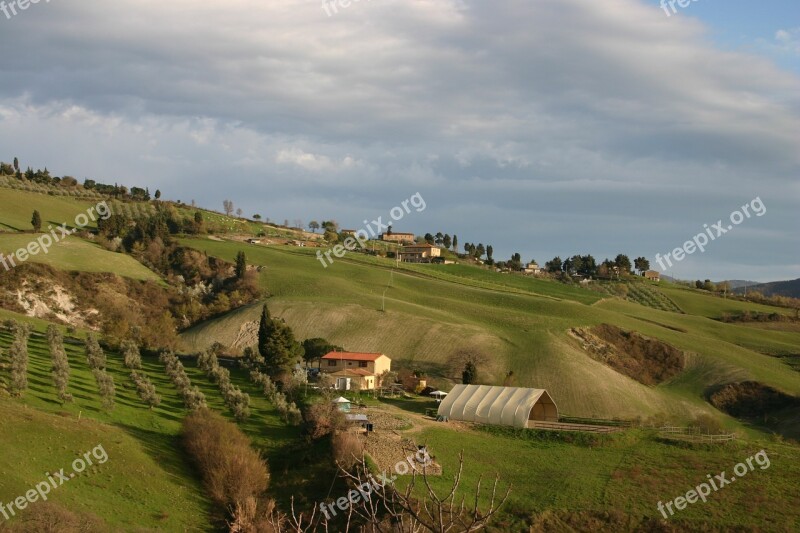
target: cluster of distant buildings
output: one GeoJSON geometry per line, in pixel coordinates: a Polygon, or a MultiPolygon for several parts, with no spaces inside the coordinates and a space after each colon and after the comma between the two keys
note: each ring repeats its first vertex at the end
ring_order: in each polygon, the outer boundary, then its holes
{"type": "MultiPolygon", "coordinates": [[[[389,232],[379,235],[381,241],[394,244],[401,246],[396,253],[396,257],[399,261],[413,263],[436,263],[453,264],[452,260],[445,260],[442,256],[441,248],[427,243],[417,243],[415,234],[411,233],[402,233],[389,232]]],[[[346,235],[355,235],[355,230],[343,230],[342,233],[346,235]]]]}

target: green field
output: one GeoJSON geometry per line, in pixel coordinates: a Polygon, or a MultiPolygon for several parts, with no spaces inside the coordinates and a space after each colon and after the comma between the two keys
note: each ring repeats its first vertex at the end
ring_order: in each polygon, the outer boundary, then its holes
{"type": "MultiPolygon", "coordinates": [[[[44,195],[40,193],[4,188],[0,188],[0,198],[2,202],[2,209],[0,209],[0,231],[28,231],[32,230],[31,220],[34,209],[39,210],[42,218],[42,225],[45,230],[49,224],[55,228],[65,223],[70,227],[74,227],[76,215],[87,212],[90,207],[96,205],[96,202],[68,197],[44,195]]],[[[90,220],[87,227],[91,228],[96,227],[96,223],[90,220]]]]}
{"type": "MultiPolygon", "coordinates": [[[[800,375],[776,356],[799,352],[800,336],[797,332],[776,332],[721,323],[702,316],[662,311],[611,297],[598,302],[598,294],[554,282],[497,274],[467,265],[448,273],[448,266],[411,265],[391,273],[393,261],[353,253],[325,269],[311,252],[283,246],[253,246],[197,238],[183,243],[230,261],[243,249],[250,263],[266,266],[261,275],[273,313],[286,319],[300,338],[322,336],[351,350],[382,351],[400,365],[424,369],[434,376],[447,377],[445,368],[449,355],[460,346],[478,346],[491,355],[482,381],[499,382],[508,371],[513,371],[518,385],[546,388],[553,395],[561,411],[575,416],[606,417],[615,416],[632,417],[666,413],[689,417],[702,413],[720,416],[704,399],[708,388],[735,379],[755,379],[792,394],[800,394],[800,375]],[[595,325],[606,322],[668,342],[691,353],[688,369],[672,381],[649,388],[590,358],[567,333],[570,328],[595,325]]],[[[188,348],[196,351],[216,341],[235,340],[244,321],[258,319],[256,306],[193,328],[182,336],[188,348]]],[[[725,301],[689,290],[681,299],[681,308],[710,307],[725,301]]],[[[724,423],[737,424],[725,416],[724,423]]]]}
{"type": "MultiPolygon", "coordinates": [[[[99,272],[111,272],[121,276],[139,280],[159,280],[159,276],[128,255],[113,252],[103,249],[99,245],[88,242],[76,236],[72,235],[53,245],[46,255],[40,251],[37,255],[28,257],[27,261],[45,264],[61,270],[72,271],[99,272]]],[[[0,234],[0,252],[7,255],[27,246],[39,236],[35,234],[0,234]]]]}
{"type": "MultiPolygon", "coordinates": [[[[565,442],[576,437],[568,434],[558,438],[550,434],[504,430],[454,432],[445,426],[424,430],[418,438],[433,449],[448,473],[458,468],[457,452],[463,450],[465,469],[462,494],[470,500],[480,475],[486,488],[499,473],[501,490],[511,483],[512,493],[496,530],[522,531],[525,527],[518,519],[549,511],[591,512],[604,517],[610,510],[634,517],[662,519],[656,507],[659,501],[670,501],[707,480],[706,475],[727,471],[729,475],[735,465],[763,449],[770,458],[770,466],[763,470],[758,467],[741,479],[711,495],[706,503],[699,502],[676,514],[670,521],[680,521],[683,530],[702,530],[702,524],[711,522],[722,528],[743,527],[779,531],[796,531],[800,524],[800,495],[793,480],[800,478],[800,448],[774,441],[740,442],[720,448],[697,447],[688,448],[660,442],[646,431],[634,431],[587,444],[565,442]]],[[[438,493],[444,493],[452,482],[452,475],[431,479],[438,493]]],[[[488,490],[484,488],[482,500],[484,507],[488,504],[488,490]]],[[[580,530],[594,530],[587,521],[580,530]]]]}

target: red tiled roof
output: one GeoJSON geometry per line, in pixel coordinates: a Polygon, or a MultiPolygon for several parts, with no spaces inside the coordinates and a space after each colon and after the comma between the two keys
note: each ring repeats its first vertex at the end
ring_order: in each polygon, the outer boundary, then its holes
{"type": "Polygon", "coordinates": [[[375,361],[385,354],[378,353],[365,353],[343,352],[330,352],[321,358],[323,359],[328,360],[339,360],[362,361],[375,361]]]}
{"type": "Polygon", "coordinates": [[[434,246],[427,243],[423,243],[425,244],[406,245],[403,249],[416,248],[434,248],[434,246]]]}

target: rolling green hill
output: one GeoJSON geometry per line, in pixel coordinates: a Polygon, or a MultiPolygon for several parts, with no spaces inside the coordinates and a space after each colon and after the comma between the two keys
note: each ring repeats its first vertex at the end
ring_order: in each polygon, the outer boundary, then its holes
{"type": "MultiPolygon", "coordinates": [[[[724,299],[665,283],[636,292],[639,303],[548,280],[501,274],[470,265],[414,265],[353,253],[324,269],[313,250],[284,246],[261,246],[204,238],[184,239],[182,244],[232,262],[241,249],[250,264],[262,266],[258,277],[273,315],[284,318],[299,338],[322,337],[349,350],[382,351],[394,359],[395,368],[424,369],[435,385],[447,387],[459,377],[448,361],[458,348],[475,347],[489,356],[480,369],[479,382],[499,383],[509,378],[514,385],[547,388],[564,415],[631,418],[667,414],[684,421],[707,413],[744,439],[722,448],[691,448],[662,442],[643,429],[596,441],[579,437],[422,422],[418,413],[433,402],[423,399],[369,401],[393,409],[415,421],[398,435],[429,445],[447,473],[432,484],[444,492],[464,450],[466,496],[481,474],[515,484],[514,493],[493,531],[527,531],[533,521],[548,520],[545,530],[560,529],[562,518],[578,531],[609,523],[608,530],[652,529],[660,518],[654,504],[684,493],[711,474],[725,470],[764,447],[773,459],[773,466],[722,491],[706,504],[692,506],[672,523],[686,529],[751,527],[784,532],[800,527],[800,504],[796,489],[800,448],[717,411],[705,400],[710,389],[732,381],[755,380],[790,394],[800,395],[800,374],[786,361],[800,353],[800,331],[759,328],[717,320],[724,314],[742,311],[784,312],[789,310],[724,299]],[[657,386],[645,386],[591,357],[569,330],[611,324],[670,344],[688,353],[684,371],[657,386]]],[[[30,340],[29,389],[23,399],[0,398],[0,445],[11,452],[0,456],[0,472],[14,472],[0,479],[0,501],[11,501],[38,480],[46,469],[65,467],[73,457],[102,443],[110,455],[108,463],[58,490],[54,502],[100,517],[115,530],[220,531],[219,509],[213,509],[178,440],[180,425],[187,412],[157,358],[144,356],[144,369],[164,401],[149,411],[139,400],[117,353],[109,353],[109,372],[117,383],[116,409],[103,411],[80,341],[73,338],[66,347],[73,372],[70,387],[76,403],[62,406],[56,402],[43,330],[47,324],[0,309],[0,319],[13,318],[34,322],[37,331],[30,340]]],[[[327,443],[307,445],[300,428],[288,427],[242,370],[232,369],[232,381],[251,396],[252,416],[239,425],[268,460],[272,476],[269,494],[286,512],[292,497],[300,510],[336,496],[343,487],[335,486],[327,443]]],[[[72,237],[43,257],[51,266],[64,270],[111,271],[139,280],[155,275],[129,256],[110,253],[87,241],[72,237]]],[[[252,343],[261,304],[249,305],[197,325],[181,334],[185,353],[197,352],[215,342],[242,347],[252,343]]],[[[14,229],[34,206],[44,213],[64,201],[58,216],[73,216],[85,208],[72,200],[39,194],[25,199],[25,209],[0,209],[0,222],[14,229]]],[[[185,370],[206,396],[210,407],[232,418],[216,386],[188,360],[185,370]]],[[[0,250],[19,248],[30,240],[31,234],[2,234],[0,250]]],[[[800,418],[785,421],[785,435],[800,436],[800,418]]],[[[0,330],[0,361],[9,347],[9,334],[0,330]]],[[[260,229],[245,222],[233,231],[251,232],[260,229]]],[[[8,372],[0,366],[0,381],[8,381],[8,372]]]]}
{"type": "MultiPolygon", "coordinates": [[[[97,203],[84,199],[77,199],[72,197],[50,196],[35,192],[4,188],[0,188],[0,196],[3,206],[0,212],[0,231],[27,231],[32,230],[31,221],[32,214],[34,209],[40,210],[43,228],[51,224],[54,228],[64,223],[71,227],[74,226],[75,216],[86,211],[97,203]]],[[[89,227],[96,227],[95,223],[90,221],[89,227]]]]}
{"type": "MultiPolygon", "coordinates": [[[[64,486],[53,498],[56,503],[90,512],[118,529],[189,530],[196,531],[209,530],[211,520],[217,520],[192,467],[182,452],[178,437],[181,422],[187,413],[175,387],[165,374],[163,365],[154,357],[143,357],[143,373],[150,378],[162,400],[161,406],[149,410],[140,401],[119,354],[108,352],[108,372],[114,378],[116,389],[116,406],[110,413],[102,408],[94,377],[88,368],[82,342],[72,339],[65,343],[71,369],[69,391],[76,400],[63,406],[58,403],[50,374],[51,361],[44,334],[34,331],[29,342],[29,389],[20,401],[0,396],[0,442],[3,450],[14,449],[14,453],[0,454],[0,471],[15,473],[0,480],[0,501],[7,502],[22,494],[42,478],[45,471],[68,466],[78,451],[85,452],[102,443],[111,458],[97,474],[64,486]]],[[[234,370],[232,378],[251,398],[252,416],[240,425],[269,460],[273,469],[282,473],[292,448],[299,439],[299,428],[287,427],[257,388],[249,383],[242,371],[234,370]]],[[[193,383],[201,388],[210,407],[232,418],[216,386],[191,363],[186,362],[186,370],[193,383]]],[[[300,481],[285,472],[272,482],[278,500],[282,490],[300,481]]],[[[8,332],[0,330],[0,352],[5,353],[11,342],[8,332]]],[[[0,382],[7,381],[9,375],[0,369],[0,382]]],[[[26,320],[20,316],[6,313],[10,317],[26,320]]],[[[312,490],[308,498],[317,496],[312,490]]]]}
{"type": "MultiPolygon", "coordinates": [[[[77,236],[72,235],[53,245],[46,254],[40,252],[36,255],[30,256],[27,261],[49,265],[60,270],[92,272],[112,272],[124,277],[140,280],[160,280],[159,276],[131,257],[127,255],[106,250],[97,245],[86,241],[77,236]]],[[[0,234],[0,251],[6,255],[26,246],[37,239],[37,234],[0,234]]],[[[5,270],[0,264],[0,273],[5,270]]]]}
{"type": "MultiPolygon", "coordinates": [[[[734,379],[758,380],[792,394],[800,394],[800,375],[776,356],[798,352],[800,334],[793,332],[772,332],[720,323],[701,315],[666,312],[619,299],[604,299],[595,293],[549,281],[500,275],[476,267],[460,266],[451,272],[448,266],[406,265],[392,273],[393,261],[352,253],[325,269],[311,252],[282,246],[268,247],[198,239],[183,243],[231,261],[240,249],[245,250],[249,263],[262,265],[261,282],[271,295],[270,307],[294,328],[299,338],[322,336],[351,350],[383,351],[401,365],[427,370],[431,375],[450,376],[445,369],[449,357],[459,346],[476,345],[490,354],[490,363],[484,370],[483,381],[498,382],[511,370],[518,385],[542,387],[550,391],[563,412],[578,416],[646,416],[661,412],[690,417],[702,412],[718,415],[704,400],[708,389],[734,379]],[[649,388],[590,358],[568,334],[569,328],[595,325],[606,322],[668,342],[691,353],[687,370],[672,381],[649,388]]],[[[257,320],[257,309],[250,308],[195,327],[182,335],[188,348],[197,350],[219,340],[230,341],[239,335],[244,320],[257,320]]],[[[680,294],[680,308],[710,312],[726,301],[690,291],[680,294]]]]}

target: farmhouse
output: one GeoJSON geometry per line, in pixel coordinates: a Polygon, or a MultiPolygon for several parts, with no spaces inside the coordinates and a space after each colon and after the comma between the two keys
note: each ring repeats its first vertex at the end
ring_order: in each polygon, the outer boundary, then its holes
{"type": "Polygon", "coordinates": [[[412,233],[387,233],[380,234],[380,239],[383,241],[404,244],[411,244],[415,243],[415,235],[412,233]]]}
{"type": "Polygon", "coordinates": [[[334,352],[330,352],[322,357],[320,371],[330,375],[335,379],[335,389],[340,390],[349,390],[356,385],[362,390],[373,390],[379,385],[378,378],[382,373],[391,370],[391,359],[384,354],[378,353],[334,352]]]}
{"type": "Polygon", "coordinates": [[[399,253],[400,261],[407,262],[421,263],[424,262],[431,262],[433,258],[437,258],[441,256],[441,251],[438,247],[425,243],[424,244],[405,245],[399,253]]]}
{"type": "Polygon", "coordinates": [[[532,263],[528,263],[525,267],[523,271],[526,274],[533,275],[537,275],[541,273],[542,271],[538,264],[535,262],[530,262],[532,263]]]}
{"type": "Polygon", "coordinates": [[[657,271],[651,270],[647,270],[643,275],[646,279],[654,281],[660,281],[660,273],[657,271]]]}
{"type": "Polygon", "coordinates": [[[541,421],[558,422],[558,408],[545,389],[537,389],[513,387],[474,385],[456,385],[452,391],[443,399],[438,408],[438,415],[454,420],[526,428],[530,421],[541,421]]]}

